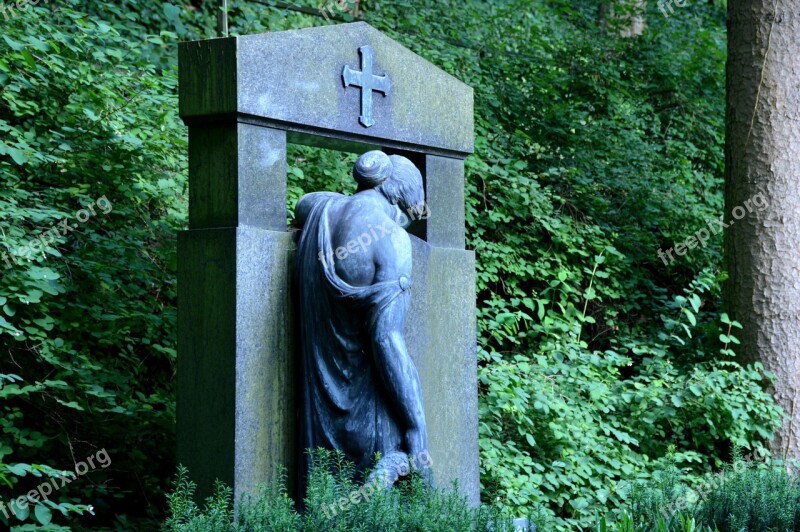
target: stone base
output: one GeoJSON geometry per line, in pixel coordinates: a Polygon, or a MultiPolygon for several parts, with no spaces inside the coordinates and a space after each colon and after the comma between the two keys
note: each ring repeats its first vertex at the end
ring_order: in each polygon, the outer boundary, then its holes
{"type": "MultiPolygon", "coordinates": [[[[295,478],[298,451],[297,402],[293,308],[290,295],[294,254],[291,233],[244,227],[184,231],[179,235],[178,370],[178,461],[189,468],[191,478],[198,484],[197,499],[210,495],[215,478],[233,487],[236,501],[244,492],[254,492],[258,483],[275,482],[278,465],[287,467],[289,481],[295,478]]],[[[434,479],[439,487],[448,487],[457,479],[460,491],[476,506],[480,501],[479,484],[475,288],[475,257],[472,251],[433,247],[412,236],[414,282],[406,332],[408,348],[417,365],[422,386],[434,479]]]]}
{"type": "Polygon", "coordinates": [[[467,496],[471,504],[476,505],[480,502],[477,390],[475,252],[456,249],[433,247],[413,236],[413,285],[406,334],[407,345],[418,369],[422,387],[434,480],[438,487],[449,487],[457,479],[461,492],[467,496]]]}
{"type": "Polygon", "coordinates": [[[210,493],[217,478],[233,488],[236,501],[245,491],[254,491],[256,484],[275,481],[278,464],[294,469],[296,451],[293,317],[289,289],[291,285],[293,244],[289,233],[246,227],[193,230],[181,232],[178,239],[179,268],[178,325],[178,398],[177,415],[178,461],[189,469],[190,476],[198,485],[197,498],[202,499],[210,493]]]}

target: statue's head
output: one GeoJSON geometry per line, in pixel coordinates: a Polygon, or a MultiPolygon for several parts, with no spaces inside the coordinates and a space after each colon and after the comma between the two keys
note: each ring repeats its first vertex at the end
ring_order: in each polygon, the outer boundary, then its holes
{"type": "Polygon", "coordinates": [[[392,204],[398,206],[401,210],[409,212],[420,209],[424,203],[424,193],[421,173],[409,159],[398,155],[387,156],[383,151],[368,151],[359,157],[353,169],[353,175],[358,184],[358,191],[376,188],[392,204]]]}

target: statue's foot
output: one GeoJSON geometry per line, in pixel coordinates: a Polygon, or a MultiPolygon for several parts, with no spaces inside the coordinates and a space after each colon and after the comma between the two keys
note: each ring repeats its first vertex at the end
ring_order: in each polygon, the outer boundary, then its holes
{"type": "Polygon", "coordinates": [[[409,475],[411,471],[417,471],[421,476],[426,486],[433,488],[434,484],[431,459],[427,450],[423,450],[413,454],[408,454],[398,451],[392,451],[383,456],[378,462],[367,478],[367,483],[389,489],[400,479],[409,475]]]}
{"type": "Polygon", "coordinates": [[[408,457],[405,453],[397,451],[392,451],[383,456],[378,462],[367,478],[367,483],[389,489],[402,477],[406,476],[410,473],[411,469],[408,457]]]}
{"type": "Polygon", "coordinates": [[[429,488],[435,488],[435,484],[434,480],[433,471],[430,466],[421,466],[418,470],[423,479],[424,484],[429,488]]]}

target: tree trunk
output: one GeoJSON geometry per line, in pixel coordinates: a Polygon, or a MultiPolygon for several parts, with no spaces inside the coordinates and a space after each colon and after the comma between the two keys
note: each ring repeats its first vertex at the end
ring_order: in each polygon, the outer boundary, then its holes
{"type": "Polygon", "coordinates": [[[615,33],[623,37],[635,37],[640,35],[644,32],[646,25],[645,13],[646,9],[646,0],[612,0],[608,2],[601,2],[598,7],[598,20],[600,25],[608,29],[611,33],[615,33]]]}
{"type": "Polygon", "coordinates": [[[725,288],[726,301],[732,318],[743,324],[739,352],[743,362],[761,361],[766,369],[777,376],[774,391],[776,399],[790,417],[773,443],[773,450],[783,456],[800,458],[800,407],[797,403],[800,386],[800,22],[800,10],[795,0],[729,0],[728,23],[726,166],[725,223],[735,222],[725,232],[725,263],[730,276],[725,288]],[[735,219],[739,206],[747,212],[741,220],[735,219]],[[764,204],[764,208],[748,208],[748,201],[750,206],[764,204]]]}

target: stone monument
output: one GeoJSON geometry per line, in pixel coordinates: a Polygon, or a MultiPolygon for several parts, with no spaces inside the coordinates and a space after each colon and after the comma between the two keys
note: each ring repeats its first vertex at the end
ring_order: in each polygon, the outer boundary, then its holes
{"type": "MultiPolygon", "coordinates": [[[[431,480],[430,468],[420,468],[407,457],[430,458],[422,394],[417,369],[408,352],[405,332],[413,274],[411,239],[405,230],[414,214],[425,212],[422,177],[418,169],[405,157],[372,150],[360,156],[352,173],[359,186],[353,197],[329,192],[309,192],[297,204],[295,222],[302,230],[295,261],[295,307],[299,317],[301,405],[301,449],[340,449],[362,474],[375,465],[372,475],[383,475],[390,486],[403,474],[415,468],[431,480]],[[382,456],[374,465],[375,455],[382,456]]],[[[301,487],[307,475],[307,457],[303,454],[299,470],[301,487]]]]}
{"type": "Polygon", "coordinates": [[[189,128],[189,229],[178,234],[178,458],[198,485],[198,497],[206,496],[217,478],[233,487],[235,499],[260,483],[274,481],[279,464],[296,471],[300,443],[298,406],[303,383],[298,381],[299,361],[295,301],[292,285],[295,245],[286,223],[286,145],[296,143],[359,153],[377,149],[409,159],[421,172],[425,201],[431,214],[410,230],[413,277],[405,326],[406,345],[419,374],[433,474],[438,485],[446,486],[456,479],[473,504],[479,500],[474,253],[465,249],[464,196],[464,159],[473,149],[473,90],[363,22],[291,31],[181,43],[179,50],[180,115],[189,128]]]}

